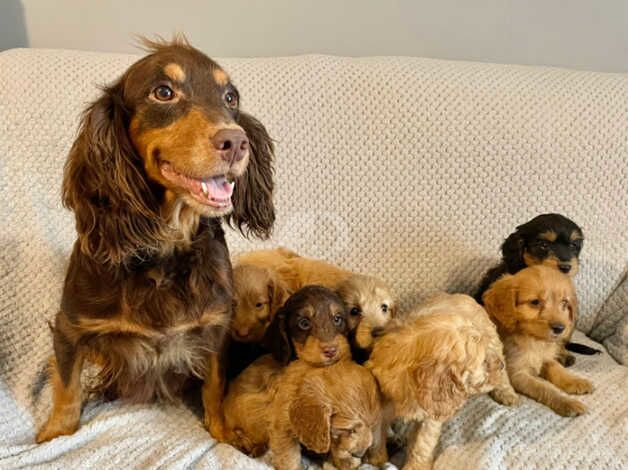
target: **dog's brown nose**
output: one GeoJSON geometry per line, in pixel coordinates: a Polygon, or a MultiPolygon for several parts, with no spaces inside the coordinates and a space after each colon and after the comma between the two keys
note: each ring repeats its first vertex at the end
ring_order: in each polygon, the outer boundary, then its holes
{"type": "Polygon", "coordinates": [[[557,335],[561,334],[565,329],[565,325],[561,323],[553,323],[549,325],[553,333],[557,335]]]}
{"type": "Polygon", "coordinates": [[[323,353],[327,358],[332,359],[336,356],[338,350],[337,346],[324,346],[322,349],[323,353]]]}
{"type": "Polygon", "coordinates": [[[249,328],[243,327],[237,329],[237,333],[239,337],[243,338],[249,335],[249,328]]]}
{"type": "Polygon", "coordinates": [[[222,159],[230,163],[236,162],[242,160],[248,151],[249,141],[244,131],[237,129],[222,129],[215,134],[211,139],[212,144],[216,150],[220,153],[222,159]]]}
{"type": "Polygon", "coordinates": [[[567,263],[559,263],[558,266],[559,270],[564,273],[568,273],[571,269],[571,265],[567,263]]]}

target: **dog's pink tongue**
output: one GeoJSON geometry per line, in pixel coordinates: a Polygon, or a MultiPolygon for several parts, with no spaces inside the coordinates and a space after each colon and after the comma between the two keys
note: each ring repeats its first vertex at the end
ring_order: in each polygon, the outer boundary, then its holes
{"type": "Polygon", "coordinates": [[[208,192],[209,197],[220,200],[229,199],[233,193],[234,183],[228,182],[225,176],[217,176],[206,181],[208,192]]]}

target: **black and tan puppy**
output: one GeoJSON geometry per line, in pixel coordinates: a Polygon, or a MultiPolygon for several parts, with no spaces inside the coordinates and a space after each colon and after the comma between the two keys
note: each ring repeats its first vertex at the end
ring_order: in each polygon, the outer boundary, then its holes
{"type": "MultiPolygon", "coordinates": [[[[517,227],[514,233],[510,234],[501,246],[502,260],[498,265],[490,269],[484,276],[474,297],[481,305],[484,292],[499,278],[505,274],[514,274],[527,267],[538,265],[543,265],[555,268],[571,277],[575,276],[579,269],[579,257],[584,239],[583,232],[579,226],[563,215],[550,213],[540,215],[517,227]]],[[[577,343],[569,343],[567,338],[566,349],[585,354],[593,354],[599,351],[577,343]]],[[[563,362],[567,365],[573,364],[575,358],[563,350],[562,357],[563,362]]]]}

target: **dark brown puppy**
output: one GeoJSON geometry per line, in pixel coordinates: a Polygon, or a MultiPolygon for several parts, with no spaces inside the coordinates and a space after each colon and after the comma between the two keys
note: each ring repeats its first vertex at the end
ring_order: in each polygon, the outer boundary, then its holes
{"type": "Polygon", "coordinates": [[[321,286],[311,285],[302,288],[289,297],[285,304],[277,313],[267,332],[264,343],[268,344],[275,359],[284,365],[297,357],[310,365],[319,366],[325,366],[346,358],[350,358],[351,353],[347,337],[349,331],[348,327],[346,307],[341,298],[335,293],[329,289],[321,286]]]}
{"type": "Polygon", "coordinates": [[[244,232],[266,237],[274,222],[272,168],[273,144],[262,124],[239,109],[239,94],[223,68],[180,38],[170,43],[146,43],[150,54],[134,64],[87,109],[64,170],[63,203],[75,212],[78,238],[73,251],[64,286],[61,308],[54,325],[54,353],[49,369],[54,401],[50,416],[37,435],[37,443],[74,432],[78,428],[81,405],[80,373],[86,359],[100,364],[102,369],[96,389],[111,395],[138,401],[175,398],[185,381],[192,376],[204,378],[203,398],[206,425],[214,437],[222,440],[224,428],[221,411],[224,382],[219,356],[231,316],[233,292],[231,266],[221,224],[223,218],[244,232]]]}

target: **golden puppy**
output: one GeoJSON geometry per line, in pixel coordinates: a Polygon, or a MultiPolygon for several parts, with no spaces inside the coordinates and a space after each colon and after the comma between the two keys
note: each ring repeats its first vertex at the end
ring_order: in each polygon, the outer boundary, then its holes
{"type": "Polygon", "coordinates": [[[326,367],[313,367],[301,359],[291,363],[283,372],[277,383],[277,392],[271,409],[270,446],[273,456],[273,464],[279,470],[302,469],[300,443],[311,451],[321,454],[328,454],[328,458],[337,469],[357,469],[365,455],[372,449],[379,449],[378,459],[368,458],[369,463],[380,465],[386,461],[385,441],[381,441],[382,414],[378,389],[375,379],[365,368],[345,359],[326,367]]]}
{"type": "Polygon", "coordinates": [[[370,358],[366,364],[377,380],[390,414],[387,419],[395,417],[421,424],[409,439],[405,469],[431,468],[434,450],[438,442],[443,423],[457,412],[471,395],[490,392],[497,401],[509,405],[517,404],[518,397],[509,382],[504,366],[502,346],[495,328],[483,308],[470,297],[462,294],[440,294],[409,315],[405,323],[389,330],[375,342],[370,358]]]}
{"type": "Polygon", "coordinates": [[[349,327],[351,331],[353,346],[368,352],[372,349],[374,338],[383,332],[385,327],[395,318],[396,310],[395,300],[390,288],[382,281],[370,276],[354,274],[338,285],[336,290],[347,306],[349,313],[349,327]]]}
{"type": "Polygon", "coordinates": [[[238,264],[233,270],[235,307],[231,327],[232,338],[239,342],[247,343],[254,342],[260,342],[279,308],[281,308],[289,296],[289,292],[284,282],[277,276],[276,272],[272,269],[251,264],[238,264]]]}
{"type": "Polygon", "coordinates": [[[577,310],[577,300],[571,279],[567,275],[549,267],[538,265],[521,270],[513,275],[505,275],[492,284],[482,297],[488,313],[496,324],[503,342],[508,374],[515,390],[546,405],[562,416],[577,416],[587,411],[584,404],[560,393],[560,390],[572,394],[585,394],[593,392],[593,385],[587,380],[571,374],[557,361],[564,340],[571,335],[577,310]]]}
{"type": "Polygon", "coordinates": [[[224,403],[225,424],[230,431],[230,444],[242,451],[254,457],[260,456],[267,450],[270,422],[269,408],[273,401],[276,391],[276,384],[283,368],[279,362],[274,359],[272,355],[268,354],[259,358],[248,367],[234,380],[229,385],[228,390],[224,403]]]}

